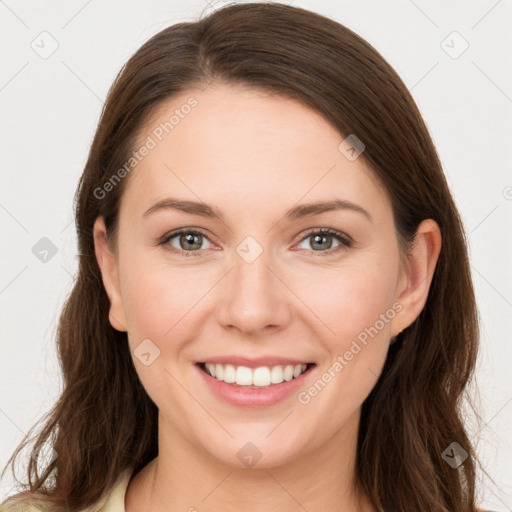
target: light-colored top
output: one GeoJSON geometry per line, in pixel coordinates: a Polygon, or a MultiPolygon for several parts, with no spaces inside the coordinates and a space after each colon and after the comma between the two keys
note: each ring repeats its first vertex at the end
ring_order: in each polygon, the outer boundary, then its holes
{"type": "MultiPolygon", "coordinates": [[[[119,479],[108,495],[103,498],[100,502],[84,511],[85,512],[125,512],[125,498],[126,492],[131,475],[131,471],[126,471],[119,479]]],[[[49,510],[40,500],[34,500],[29,504],[16,502],[16,499],[8,499],[0,505],[0,512],[45,512],[49,510]]]]}
{"type": "Polygon", "coordinates": [[[120,479],[118,484],[113,488],[111,492],[107,497],[104,503],[98,511],[99,512],[125,512],[125,498],[126,492],[131,475],[131,472],[127,471],[123,475],[120,479]]]}

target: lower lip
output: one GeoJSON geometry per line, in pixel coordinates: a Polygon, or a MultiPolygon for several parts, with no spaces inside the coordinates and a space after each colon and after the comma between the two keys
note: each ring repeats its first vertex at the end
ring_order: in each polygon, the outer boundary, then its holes
{"type": "Polygon", "coordinates": [[[240,407],[253,408],[262,408],[274,405],[285,399],[298,391],[300,387],[304,385],[306,380],[315,366],[310,367],[297,378],[267,387],[261,388],[252,388],[230,384],[220,381],[206,373],[201,368],[199,364],[195,364],[197,370],[204,381],[212,392],[227,403],[240,407]]]}

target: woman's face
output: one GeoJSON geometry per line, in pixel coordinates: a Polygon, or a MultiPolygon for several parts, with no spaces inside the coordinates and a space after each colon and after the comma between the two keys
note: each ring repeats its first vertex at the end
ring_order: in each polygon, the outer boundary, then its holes
{"type": "MultiPolygon", "coordinates": [[[[224,85],[212,85],[204,91],[192,90],[166,102],[147,124],[136,150],[137,165],[130,173],[121,204],[116,257],[101,268],[111,303],[110,319],[115,328],[126,329],[135,367],[146,390],[160,411],[160,427],[192,448],[230,465],[270,467],[310,453],[335,440],[354,435],[362,403],[373,388],[383,367],[391,337],[412,322],[417,313],[408,309],[400,296],[407,286],[407,276],[402,269],[389,199],[357,153],[340,144],[344,138],[318,114],[295,101],[224,85]],[[202,362],[223,378],[234,383],[223,382],[205,373],[202,362]],[[355,207],[332,207],[333,201],[349,203],[355,207]],[[319,202],[332,206],[312,208],[319,202]]],[[[95,227],[97,236],[101,227],[101,217],[95,227]]]]}

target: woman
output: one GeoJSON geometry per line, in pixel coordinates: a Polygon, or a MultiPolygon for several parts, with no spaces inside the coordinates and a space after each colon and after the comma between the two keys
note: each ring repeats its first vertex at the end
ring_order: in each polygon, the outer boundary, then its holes
{"type": "Polygon", "coordinates": [[[277,4],[230,5],[194,23],[178,23],[153,36],[124,66],[109,94],[75,198],[80,260],[77,281],[60,318],[58,343],[66,387],[34,444],[36,451],[49,444],[56,454],[41,473],[34,457],[28,466],[29,489],[4,503],[2,510],[126,510],[241,510],[475,511],[475,457],[458,404],[474,369],[478,340],[478,318],[463,228],[429,133],[407,88],[375,49],[346,27],[310,11],[277,4]]]}

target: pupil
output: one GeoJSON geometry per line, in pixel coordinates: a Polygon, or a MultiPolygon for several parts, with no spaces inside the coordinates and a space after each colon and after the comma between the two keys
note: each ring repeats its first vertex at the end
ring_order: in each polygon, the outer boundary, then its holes
{"type": "Polygon", "coordinates": [[[200,237],[203,235],[197,234],[184,234],[186,235],[182,235],[181,239],[182,243],[184,241],[185,243],[181,245],[186,247],[183,248],[191,248],[186,245],[189,244],[194,245],[194,239],[199,239],[199,248],[201,244],[200,241],[200,237]]]}

